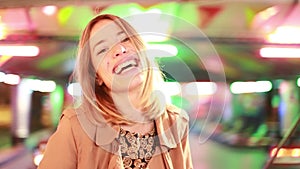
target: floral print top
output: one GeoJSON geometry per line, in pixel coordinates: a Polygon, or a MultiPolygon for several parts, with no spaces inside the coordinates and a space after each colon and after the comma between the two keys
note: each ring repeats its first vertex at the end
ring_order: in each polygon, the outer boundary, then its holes
{"type": "Polygon", "coordinates": [[[151,132],[150,132],[146,134],[142,135],[138,133],[132,133],[121,128],[119,136],[119,140],[122,157],[123,162],[124,166],[125,169],[146,169],[147,165],[155,151],[156,145],[156,138],[155,140],[156,133],[154,128],[151,132]]]}

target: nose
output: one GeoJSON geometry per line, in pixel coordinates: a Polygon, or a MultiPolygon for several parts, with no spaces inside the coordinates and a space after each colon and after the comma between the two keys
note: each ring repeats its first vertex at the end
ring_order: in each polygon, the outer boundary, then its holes
{"type": "Polygon", "coordinates": [[[125,47],[124,46],[120,44],[121,45],[117,45],[116,47],[116,50],[114,56],[115,57],[117,57],[121,55],[126,53],[127,52],[125,47]]]}

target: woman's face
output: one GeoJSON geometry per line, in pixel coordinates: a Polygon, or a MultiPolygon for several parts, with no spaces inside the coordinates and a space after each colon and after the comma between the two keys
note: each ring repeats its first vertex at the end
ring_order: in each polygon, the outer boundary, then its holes
{"type": "Polygon", "coordinates": [[[103,82],[111,91],[116,92],[129,91],[141,85],[144,81],[145,76],[142,70],[141,62],[135,47],[130,40],[128,36],[116,23],[110,20],[106,19],[100,21],[94,25],[91,32],[90,43],[90,47],[92,58],[93,65],[96,70],[98,77],[100,77],[100,83],[103,82]]]}

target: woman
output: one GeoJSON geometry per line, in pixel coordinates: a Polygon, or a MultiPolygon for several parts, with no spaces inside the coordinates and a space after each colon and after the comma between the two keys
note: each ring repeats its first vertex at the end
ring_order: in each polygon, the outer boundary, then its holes
{"type": "Polygon", "coordinates": [[[145,54],[145,48],[139,35],[126,21],[116,16],[107,14],[97,16],[90,21],[83,33],[79,43],[78,57],[74,75],[82,87],[82,95],[79,106],[67,109],[63,112],[57,130],[49,139],[43,159],[38,168],[43,169],[120,169],[138,168],[142,169],[146,168],[155,169],[192,169],[192,165],[188,137],[188,118],[185,112],[171,105],[167,105],[158,89],[162,81],[162,75],[153,62],[148,59],[145,54]]]}

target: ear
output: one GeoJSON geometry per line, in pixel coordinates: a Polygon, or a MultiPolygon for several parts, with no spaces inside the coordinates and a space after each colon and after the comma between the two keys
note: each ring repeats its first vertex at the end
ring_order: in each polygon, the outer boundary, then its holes
{"type": "Polygon", "coordinates": [[[98,75],[96,75],[96,79],[95,79],[99,86],[101,86],[103,84],[103,80],[101,78],[100,79],[98,75]]]}
{"type": "Polygon", "coordinates": [[[103,80],[99,79],[97,79],[97,81],[100,87],[103,83],[103,80]]]}

